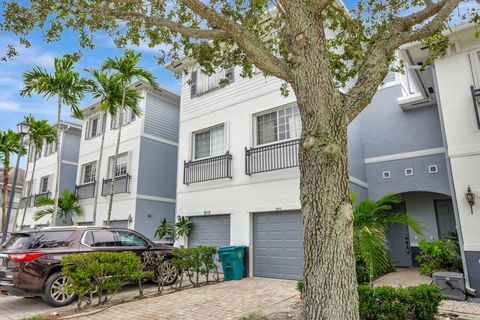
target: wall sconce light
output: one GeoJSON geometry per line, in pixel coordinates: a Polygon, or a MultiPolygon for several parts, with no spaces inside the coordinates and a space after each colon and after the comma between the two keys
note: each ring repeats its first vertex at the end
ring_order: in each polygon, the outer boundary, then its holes
{"type": "Polygon", "coordinates": [[[471,213],[473,214],[473,206],[475,203],[475,195],[472,191],[470,187],[471,186],[468,186],[467,191],[465,195],[467,202],[469,205],[471,209],[471,213]]]}
{"type": "Polygon", "coordinates": [[[131,224],[133,220],[131,214],[128,216],[128,225],[132,225],[131,224]]]}

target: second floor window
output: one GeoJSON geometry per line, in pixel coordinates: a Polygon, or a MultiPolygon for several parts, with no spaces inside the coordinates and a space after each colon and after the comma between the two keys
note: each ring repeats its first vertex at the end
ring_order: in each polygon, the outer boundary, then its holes
{"type": "Polygon", "coordinates": [[[256,117],[256,130],[257,140],[256,138],[257,145],[260,145],[285,140],[296,138],[300,137],[301,131],[301,122],[299,110],[297,106],[291,106],[293,107],[283,108],[275,111],[260,115],[256,117]]]}
{"type": "Polygon", "coordinates": [[[102,121],[102,117],[101,115],[98,115],[94,116],[88,120],[85,135],[86,139],[90,139],[100,135],[102,132],[103,125],[102,121]]]}
{"type": "Polygon", "coordinates": [[[197,159],[213,156],[221,155],[225,153],[225,136],[224,125],[223,125],[194,133],[194,158],[197,159]]]}
{"type": "Polygon", "coordinates": [[[230,83],[234,82],[234,67],[226,69],[219,68],[214,74],[210,75],[203,73],[200,69],[194,70],[191,74],[190,86],[191,92],[191,97],[198,96],[221,87],[222,81],[226,81],[230,83]]]}
{"type": "Polygon", "coordinates": [[[111,124],[111,129],[117,129],[119,126],[121,120],[123,126],[132,122],[136,119],[136,116],[134,112],[130,110],[119,110],[116,116],[112,117],[111,124]]]}
{"type": "Polygon", "coordinates": [[[35,160],[35,156],[37,160],[41,157],[41,150],[37,150],[33,144],[30,150],[29,157],[29,161],[32,162],[35,160]]]}
{"type": "Polygon", "coordinates": [[[110,168],[110,175],[115,174],[115,178],[116,177],[126,176],[128,172],[128,153],[122,153],[124,154],[119,154],[117,158],[117,163],[115,167],[114,166],[114,157],[110,157],[110,168]]]}
{"type": "Polygon", "coordinates": [[[56,143],[54,142],[50,143],[46,143],[45,148],[45,156],[47,156],[51,155],[56,152],[56,143]]]}
{"type": "Polygon", "coordinates": [[[96,170],[96,162],[91,162],[93,163],[90,163],[83,165],[83,184],[86,184],[95,182],[96,170]]]}
{"type": "Polygon", "coordinates": [[[49,180],[49,176],[44,176],[46,177],[42,177],[40,181],[40,186],[39,193],[47,193],[48,191],[49,180]]]}

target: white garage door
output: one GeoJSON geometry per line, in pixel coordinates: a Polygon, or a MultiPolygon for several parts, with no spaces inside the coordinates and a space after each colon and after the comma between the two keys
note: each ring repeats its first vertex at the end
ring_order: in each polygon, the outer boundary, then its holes
{"type": "Polygon", "coordinates": [[[254,213],[253,225],[253,260],[254,276],[297,280],[303,277],[303,234],[302,217],[300,211],[293,211],[289,212],[254,213]]]}

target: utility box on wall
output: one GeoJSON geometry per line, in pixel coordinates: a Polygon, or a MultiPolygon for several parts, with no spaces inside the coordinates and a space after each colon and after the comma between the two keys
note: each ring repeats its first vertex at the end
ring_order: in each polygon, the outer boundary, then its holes
{"type": "Polygon", "coordinates": [[[441,292],[446,298],[454,300],[458,300],[463,301],[467,299],[465,283],[464,275],[462,273],[448,272],[435,272],[433,275],[434,282],[439,288],[441,292]]]}

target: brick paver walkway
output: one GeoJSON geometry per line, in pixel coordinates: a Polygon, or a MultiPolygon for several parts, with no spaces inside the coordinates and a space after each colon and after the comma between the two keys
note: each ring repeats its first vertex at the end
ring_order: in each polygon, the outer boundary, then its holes
{"type": "Polygon", "coordinates": [[[298,295],[295,288],[296,281],[257,278],[249,278],[239,281],[232,281],[190,289],[154,298],[117,305],[95,314],[78,318],[82,320],[90,319],[94,320],[147,319],[167,319],[171,320],[180,319],[184,320],[193,319],[197,320],[216,319],[237,319],[249,314],[261,312],[266,309],[271,309],[276,305],[298,295]]]}

